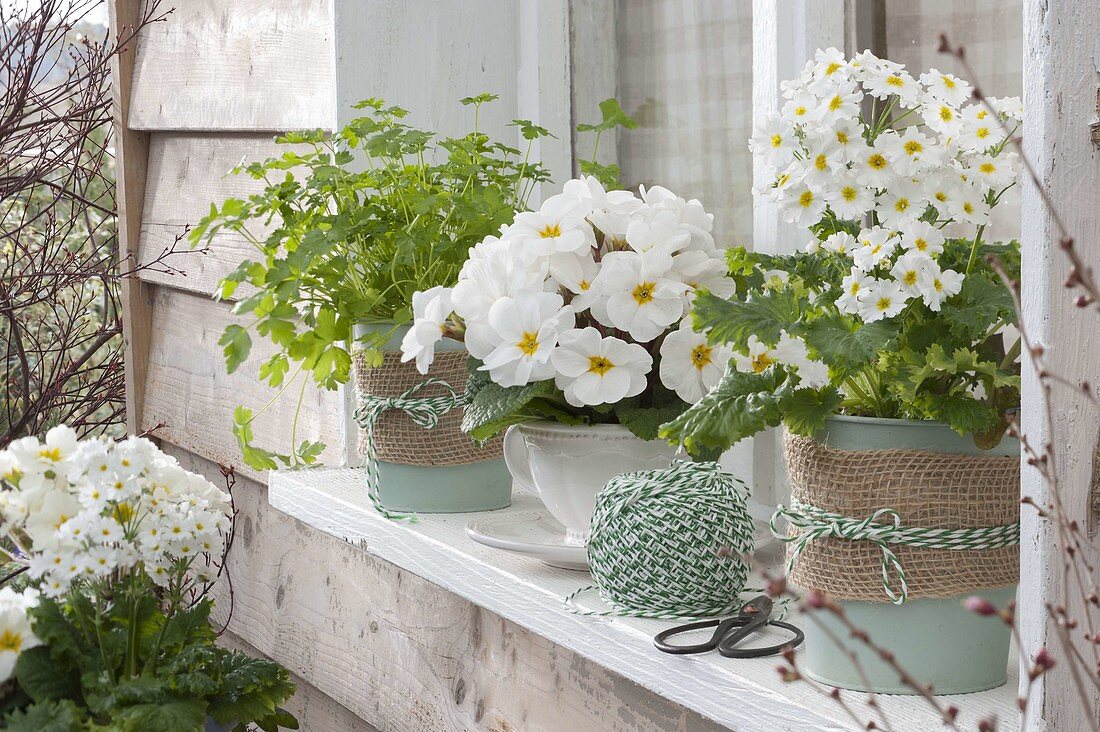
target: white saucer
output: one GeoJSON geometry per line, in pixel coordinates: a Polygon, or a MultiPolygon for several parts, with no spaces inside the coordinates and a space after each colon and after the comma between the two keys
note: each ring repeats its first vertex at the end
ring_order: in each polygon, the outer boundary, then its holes
{"type": "Polygon", "coordinates": [[[565,543],[566,528],[545,510],[528,510],[530,511],[509,512],[505,515],[489,516],[473,521],[466,526],[466,533],[473,541],[492,547],[518,553],[536,558],[551,566],[573,570],[588,571],[586,548],[565,543]]]}

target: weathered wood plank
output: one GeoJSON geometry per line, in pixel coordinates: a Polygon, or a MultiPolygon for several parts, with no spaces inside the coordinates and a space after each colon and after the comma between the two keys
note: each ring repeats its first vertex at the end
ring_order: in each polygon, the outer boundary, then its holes
{"type": "MultiPolygon", "coordinates": [[[[336,702],[301,677],[292,673],[289,678],[297,687],[293,696],[284,706],[298,720],[300,729],[305,731],[316,730],[320,732],[377,732],[376,728],[359,718],[342,705],[336,702]]],[[[253,657],[266,657],[259,650],[238,636],[226,631],[218,639],[219,645],[246,653],[253,657]]]]}
{"type": "MultiPolygon", "coordinates": [[[[1095,206],[1100,197],[1100,151],[1091,144],[1089,125],[1093,118],[1100,61],[1096,39],[1100,38],[1100,3],[1081,0],[1074,2],[1024,3],[1024,150],[1087,267],[1100,262],[1100,221],[1095,206]]],[[[1068,616],[1081,624],[1068,631],[1089,672],[1100,654],[1086,636],[1094,629],[1085,620],[1090,614],[1085,597],[1096,589],[1096,574],[1084,578],[1085,589],[1062,571],[1068,559],[1057,526],[1025,506],[1022,516],[1020,604],[1017,617],[1022,639],[1021,662],[1026,668],[1032,655],[1045,646],[1058,661],[1056,666],[1037,680],[1024,722],[1025,731],[1094,729],[1100,716],[1100,694],[1086,677],[1084,694],[1077,691],[1057,623],[1048,616],[1047,606],[1064,607],[1068,616]]],[[[1100,353],[1096,309],[1073,307],[1074,294],[1064,287],[1071,266],[1059,246],[1060,233],[1040,191],[1028,180],[1022,187],[1023,323],[1035,343],[1042,345],[1057,376],[1096,389],[1100,353]]],[[[1069,517],[1083,527],[1089,526],[1090,490],[1100,434],[1100,415],[1081,393],[1054,385],[1052,396],[1056,420],[1046,421],[1044,387],[1032,370],[1024,366],[1022,386],[1022,427],[1036,450],[1048,442],[1055,446],[1051,468],[1060,476],[1059,496],[1069,517]]],[[[1025,460],[1022,466],[1022,493],[1044,507],[1051,502],[1051,488],[1025,460]]],[[[1096,562],[1095,546],[1077,549],[1096,562]]]]}
{"type": "Polygon", "coordinates": [[[130,128],[140,130],[279,130],[313,128],[331,129],[335,123],[335,48],[332,0],[235,0],[190,0],[176,5],[166,22],[157,24],[138,40],[132,104],[129,117],[130,128]]]}
{"type": "MultiPolygon", "coordinates": [[[[258,412],[275,393],[258,379],[259,365],[275,351],[265,339],[255,338],[252,357],[233,374],[227,374],[218,341],[226,325],[236,321],[226,304],[182,292],[159,287],[153,289],[152,330],[154,335],[149,354],[148,372],[145,384],[146,402],[141,427],[146,430],[160,424],[156,437],[217,462],[236,465],[241,473],[264,481],[265,477],[243,465],[232,431],[232,414],[236,405],[245,405],[258,412]]],[[[297,441],[322,439],[328,446],[321,459],[329,464],[342,464],[345,452],[345,422],[342,392],[319,390],[307,384],[298,421],[297,441]]],[[[285,452],[289,449],[299,387],[294,385],[254,423],[256,444],[285,452]]]]}
{"type": "MultiPolygon", "coordinates": [[[[177,250],[167,261],[169,268],[153,268],[141,272],[142,279],[175,288],[208,295],[216,292],[218,282],[254,250],[244,235],[233,232],[219,233],[205,251],[190,251],[187,242],[177,239],[209,212],[211,203],[220,204],[229,197],[244,197],[262,190],[264,184],[246,174],[234,175],[229,172],[238,164],[263,160],[280,155],[291,146],[278,145],[271,134],[157,132],[150,135],[148,172],[139,250],[139,261],[147,266],[166,251],[177,250]]],[[[251,232],[256,237],[266,236],[270,228],[258,224],[251,232]]]]}
{"type": "MultiPolygon", "coordinates": [[[[147,174],[146,168],[149,151],[149,135],[128,128],[125,122],[131,106],[135,46],[132,42],[112,59],[112,110],[116,168],[118,172],[117,192],[119,259],[131,268],[137,259],[139,228],[143,213],[143,203],[147,174]]],[[[151,334],[151,310],[147,285],[135,278],[126,278],[121,285],[122,322],[125,347],[124,356],[127,430],[134,433],[140,423],[144,402],[144,387],[151,334]]],[[[108,4],[110,24],[117,38],[127,37],[141,19],[140,0],[112,0],[108,4]]]]}
{"type": "MultiPolygon", "coordinates": [[[[269,507],[263,486],[241,479],[235,492],[238,510],[238,533],[231,560],[234,609],[230,630],[371,724],[385,730],[486,730],[497,732],[524,730],[587,730],[643,732],[661,730],[713,731],[719,727],[539,636],[345,542],[334,539],[269,507]]],[[[219,479],[212,465],[201,459],[176,451],[185,466],[219,479]]],[[[218,614],[227,612],[228,588],[217,588],[218,614]]]]}

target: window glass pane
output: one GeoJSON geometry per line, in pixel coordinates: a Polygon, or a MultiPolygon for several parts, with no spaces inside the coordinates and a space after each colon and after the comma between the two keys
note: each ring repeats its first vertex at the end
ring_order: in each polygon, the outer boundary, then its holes
{"type": "Polygon", "coordinates": [[[715,241],[721,246],[750,243],[752,229],[751,158],[746,145],[752,129],[752,43],[751,2],[714,0],[619,0],[617,7],[619,96],[625,110],[638,118],[639,128],[619,135],[619,156],[626,185],[661,184],[688,198],[698,198],[715,217],[715,241]]]}

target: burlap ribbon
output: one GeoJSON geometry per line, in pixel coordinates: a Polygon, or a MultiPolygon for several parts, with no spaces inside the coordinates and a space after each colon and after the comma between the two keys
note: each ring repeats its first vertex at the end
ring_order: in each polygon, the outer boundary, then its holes
{"type": "Polygon", "coordinates": [[[908,450],[849,451],[831,449],[813,439],[787,435],[785,448],[792,500],[801,525],[790,526],[788,556],[794,560],[789,577],[795,586],[822,591],[833,600],[890,601],[907,598],[943,598],[1017,583],[1020,547],[1012,534],[1019,521],[1019,462],[1018,458],[936,453],[908,450]]]}
{"type": "MultiPolygon", "coordinates": [[[[379,415],[374,425],[374,454],[378,460],[391,463],[429,466],[460,465],[498,459],[502,457],[502,438],[495,438],[481,447],[461,431],[462,409],[452,409],[443,414],[433,428],[426,429],[404,410],[390,410],[379,415]]],[[[402,363],[398,352],[386,352],[381,367],[367,368],[362,353],[354,354],[356,388],[361,402],[364,395],[383,398],[397,398],[426,381],[412,363],[402,363]]],[[[446,351],[437,353],[429,373],[435,383],[420,390],[416,395],[420,399],[446,398],[449,391],[443,384],[451,384],[461,391],[468,379],[465,351],[446,351]]],[[[361,454],[367,455],[367,433],[361,429],[359,446],[361,454]]]]}

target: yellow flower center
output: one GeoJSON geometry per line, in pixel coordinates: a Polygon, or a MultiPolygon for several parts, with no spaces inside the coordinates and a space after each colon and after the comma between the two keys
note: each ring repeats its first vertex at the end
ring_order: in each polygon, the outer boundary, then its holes
{"type": "Polygon", "coordinates": [[[770,356],[769,352],[766,351],[752,358],[751,363],[754,372],[759,373],[765,370],[775,362],[770,356]]]}
{"type": "Polygon", "coordinates": [[[949,122],[953,120],[954,116],[953,110],[949,107],[945,106],[941,106],[939,112],[939,116],[941,120],[945,122],[949,122]]]}
{"type": "Polygon", "coordinates": [[[883,312],[889,309],[892,302],[890,298],[886,297],[880,297],[876,302],[876,307],[878,311],[883,312]]]}
{"type": "Polygon", "coordinates": [[[583,292],[585,292],[589,290],[591,283],[586,280],[581,280],[578,284],[578,288],[583,292]]]}
{"type": "Polygon", "coordinates": [[[917,140],[910,140],[905,143],[904,150],[910,157],[918,154],[923,151],[923,146],[917,140]]]}
{"type": "Polygon", "coordinates": [[[39,451],[39,457],[54,462],[59,462],[62,458],[61,449],[56,447],[54,448],[44,448],[39,451]]]}
{"type": "Polygon", "coordinates": [[[913,270],[905,272],[903,279],[904,283],[908,286],[914,286],[917,281],[917,272],[913,270]]]}
{"type": "Polygon", "coordinates": [[[964,211],[968,214],[972,214],[974,210],[973,204],[970,202],[964,202],[962,207],[964,211]]]}
{"type": "Polygon", "coordinates": [[[609,360],[602,356],[590,356],[589,359],[590,364],[588,370],[589,373],[594,373],[600,376],[604,375],[614,367],[614,364],[609,360]]]}
{"type": "Polygon", "coordinates": [[[934,289],[938,292],[942,292],[943,288],[942,282],[938,277],[933,280],[934,289]]]}
{"type": "Polygon", "coordinates": [[[842,64],[835,61],[828,64],[824,72],[825,76],[830,76],[841,68],[842,68],[842,64]]]}
{"type": "Polygon", "coordinates": [[[771,138],[771,146],[774,148],[779,148],[783,142],[783,137],[779,134],[774,134],[771,138]]]}
{"type": "Polygon", "coordinates": [[[68,521],[70,517],[65,514],[60,514],[57,519],[52,525],[55,530],[59,530],[63,524],[64,524],[68,521]]]}
{"type": "Polygon", "coordinates": [[[849,294],[854,296],[858,293],[861,288],[859,281],[853,281],[849,288],[849,294]]]}
{"type": "Polygon", "coordinates": [[[814,200],[814,195],[811,191],[807,190],[802,193],[799,198],[799,203],[802,207],[807,208],[813,204],[814,200]]]}
{"type": "Polygon", "coordinates": [[[12,467],[6,472],[0,475],[3,480],[14,484],[18,482],[22,475],[22,473],[17,467],[12,467]]]}
{"type": "Polygon", "coordinates": [[[852,186],[844,186],[841,190],[842,197],[845,201],[852,202],[857,198],[858,192],[856,188],[852,186]]]}
{"type": "Polygon", "coordinates": [[[945,192],[941,191],[937,191],[934,195],[937,201],[942,203],[947,201],[947,196],[945,192]]]}
{"type": "Polygon", "coordinates": [[[843,105],[843,101],[840,95],[835,95],[830,101],[828,106],[830,111],[836,111],[840,109],[843,105]]]}
{"type": "Polygon", "coordinates": [[[23,643],[23,639],[20,634],[9,629],[5,629],[0,635],[0,652],[11,652],[20,653],[23,643]]]}
{"type": "Polygon", "coordinates": [[[926,240],[922,238],[918,238],[914,240],[914,248],[922,252],[926,251],[928,244],[926,240]]]}
{"type": "Polygon", "coordinates": [[[876,170],[881,170],[887,167],[887,161],[885,157],[879,153],[875,153],[870,156],[867,161],[869,167],[876,170]]]}
{"type": "Polygon", "coordinates": [[[895,74],[890,76],[886,80],[886,84],[893,87],[900,88],[904,86],[904,81],[899,75],[895,74]]]}
{"type": "Polygon", "coordinates": [[[543,229],[538,232],[540,238],[555,238],[561,235],[560,225],[556,224],[547,224],[543,229]]]}
{"type": "Polygon", "coordinates": [[[653,293],[656,283],[648,282],[637,285],[632,294],[636,302],[640,305],[644,305],[654,300],[653,293]]]}
{"type": "Polygon", "coordinates": [[[953,79],[946,75],[941,75],[941,79],[944,85],[948,89],[953,89],[957,86],[953,79]]]}
{"type": "Polygon", "coordinates": [[[133,518],[134,514],[134,509],[129,503],[120,503],[115,508],[113,514],[116,520],[121,524],[125,524],[133,518]]]}
{"type": "Polygon", "coordinates": [[[996,171],[996,167],[993,163],[989,162],[983,162],[979,167],[980,172],[987,174],[991,174],[996,171]]]}
{"type": "Polygon", "coordinates": [[[820,154],[815,158],[814,165],[816,169],[823,172],[827,170],[828,164],[827,158],[824,154],[820,154]]]}
{"type": "Polygon", "coordinates": [[[895,211],[900,213],[906,211],[910,206],[909,199],[905,198],[900,198],[895,201],[894,207],[895,211]]]}
{"type": "Polygon", "coordinates": [[[797,106],[794,111],[796,116],[804,116],[808,111],[805,106],[797,106]]]}
{"type": "Polygon", "coordinates": [[[984,139],[989,136],[990,132],[989,127],[981,127],[976,130],[976,136],[980,139],[984,139]]]}
{"type": "Polygon", "coordinates": [[[525,332],[520,341],[516,344],[523,354],[530,357],[534,355],[539,350],[538,332],[525,332]]]}
{"type": "Polygon", "coordinates": [[[977,111],[976,115],[976,119],[981,120],[985,119],[988,114],[987,110],[983,108],[977,111]]]}
{"type": "Polygon", "coordinates": [[[839,143],[845,145],[849,144],[849,136],[847,132],[839,129],[836,133],[836,138],[839,143]]]}
{"type": "Polygon", "coordinates": [[[691,352],[691,359],[692,363],[698,370],[702,370],[704,367],[712,362],[712,348],[706,344],[698,344],[691,352]]]}

